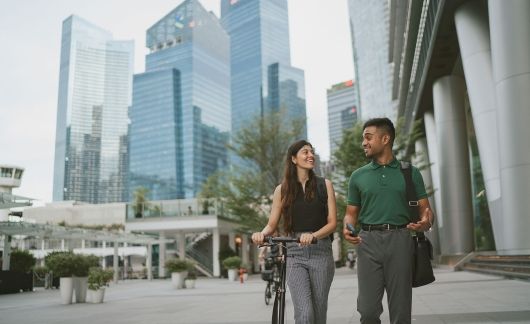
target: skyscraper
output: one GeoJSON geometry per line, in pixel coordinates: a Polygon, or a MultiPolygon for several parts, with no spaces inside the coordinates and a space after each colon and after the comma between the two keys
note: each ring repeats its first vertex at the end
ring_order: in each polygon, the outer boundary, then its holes
{"type": "Polygon", "coordinates": [[[195,197],[204,181],[214,172],[228,166],[228,156],[226,148],[230,132],[230,93],[229,38],[215,15],[205,10],[197,0],[186,0],[147,30],[146,45],[150,51],[146,58],[146,69],[145,73],[135,75],[133,83],[133,103],[130,116],[129,198],[138,187],[149,189],[149,198],[157,200],[195,197]]]}
{"type": "Polygon", "coordinates": [[[328,117],[330,148],[330,155],[333,155],[341,141],[343,133],[346,129],[350,128],[357,122],[358,116],[358,102],[357,89],[353,80],[343,82],[333,85],[327,92],[328,117]]]}
{"type": "Polygon", "coordinates": [[[396,115],[395,105],[392,101],[392,83],[391,66],[389,62],[389,26],[388,19],[389,15],[388,0],[382,0],[370,1],[370,5],[361,0],[348,0],[353,51],[356,80],[359,89],[360,119],[365,120],[372,118],[385,116],[394,119],[396,115]]]}
{"type": "Polygon", "coordinates": [[[127,112],[131,102],[131,92],[133,68],[133,55],[134,45],[133,41],[115,41],[110,33],[76,16],[71,16],[63,21],[57,119],[56,132],[53,201],[74,200],[95,203],[115,202],[124,200],[127,164],[127,139],[128,123],[127,112]]]}
{"type": "MultiPolygon", "coordinates": [[[[287,0],[221,0],[221,21],[230,36],[231,57],[232,133],[237,134],[238,130],[250,120],[265,112],[282,110],[286,112],[287,120],[294,118],[306,118],[304,74],[303,70],[291,66],[290,55],[288,16],[287,0]]],[[[307,130],[304,129],[303,137],[307,137],[307,130]]]]}

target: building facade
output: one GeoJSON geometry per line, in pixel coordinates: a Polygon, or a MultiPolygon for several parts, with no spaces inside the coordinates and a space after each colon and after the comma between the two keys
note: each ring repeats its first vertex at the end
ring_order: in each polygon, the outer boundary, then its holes
{"type": "Polygon", "coordinates": [[[117,202],[125,199],[127,160],[127,142],[128,122],[127,113],[131,103],[134,41],[118,41],[113,39],[110,33],[74,15],[67,18],[63,23],[62,34],[58,105],[56,132],[53,201],[74,200],[95,203],[117,202]]]}
{"type": "Polygon", "coordinates": [[[371,1],[369,6],[362,0],[348,0],[352,42],[354,57],[355,77],[359,93],[359,118],[365,120],[376,117],[388,117],[394,120],[396,116],[395,107],[392,96],[392,66],[389,62],[389,31],[388,22],[390,1],[384,0],[371,1]]]}
{"type": "Polygon", "coordinates": [[[358,101],[357,88],[353,79],[333,85],[327,92],[328,118],[328,122],[330,146],[330,155],[332,156],[337,149],[342,139],[343,132],[352,127],[358,121],[358,109],[359,105],[358,101]]]}
{"type": "Polygon", "coordinates": [[[412,133],[414,120],[423,119],[426,145],[416,142],[414,146],[427,157],[434,191],[433,200],[436,209],[441,255],[460,255],[479,250],[496,250],[498,254],[517,255],[530,254],[530,238],[527,233],[530,226],[530,218],[527,214],[530,204],[527,194],[530,189],[530,154],[526,148],[530,139],[529,122],[530,83],[530,2],[510,0],[506,1],[450,1],[407,1],[405,6],[392,2],[390,9],[390,33],[395,36],[390,42],[394,54],[390,60],[401,63],[394,75],[395,87],[407,90],[398,92],[398,113],[405,121],[405,131],[412,133]],[[484,247],[483,241],[494,241],[484,247]]]}
{"type": "Polygon", "coordinates": [[[148,189],[149,199],[161,200],[195,197],[207,177],[216,171],[225,168],[229,162],[226,146],[228,142],[231,127],[230,112],[230,95],[229,38],[215,15],[205,10],[197,0],[186,0],[147,30],[146,37],[146,45],[150,51],[146,58],[146,69],[145,73],[135,75],[133,85],[133,103],[130,111],[129,162],[129,199],[132,199],[134,191],[141,187],[148,189]]]}
{"type": "MultiPolygon", "coordinates": [[[[303,70],[291,66],[287,0],[221,0],[221,20],[224,27],[230,36],[231,59],[232,129],[234,135],[251,120],[269,111],[284,111],[287,117],[286,122],[293,119],[306,118],[305,92],[305,79],[303,70]]],[[[304,128],[302,136],[307,138],[307,127],[304,128]]]]}

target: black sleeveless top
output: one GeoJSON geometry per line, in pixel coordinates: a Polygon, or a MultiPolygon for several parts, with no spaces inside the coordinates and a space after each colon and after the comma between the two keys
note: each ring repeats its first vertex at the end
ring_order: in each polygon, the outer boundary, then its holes
{"type": "Polygon", "coordinates": [[[305,200],[303,188],[301,183],[298,183],[299,186],[297,195],[293,205],[293,217],[292,222],[293,228],[293,232],[315,232],[327,224],[326,206],[319,200],[317,192],[315,192],[313,199],[310,201],[305,200]]]}

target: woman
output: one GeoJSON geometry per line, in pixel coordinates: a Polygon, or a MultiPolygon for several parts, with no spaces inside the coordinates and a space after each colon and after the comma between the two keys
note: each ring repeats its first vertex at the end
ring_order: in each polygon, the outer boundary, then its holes
{"type": "Polygon", "coordinates": [[[287,282],[294,307],[295,323],[308,323],[321,324],[326,323],[326,317],[328,301],[328,295],[335,271],[331,245],[331,237],[336,228],[336,207],[334,190],[330,180],[324,180],[327,192],[327,204],[317,197],[317,177],[313,170],[315,163],[313,147],[310,143],[301,139],[290,146],[286,155],[284,177],[281,184],[274,190],[272,208],[268,223],[261,232],[253,233],[252,239],[255,244],[262,244],[265,236],[271,236],[278,227],[281,218],[283,222],[283,232],[287,235],[300,237],[300,244],[294,243],[287,243],[287,282]],[[317,244],[311,244],[313,238],[318,239],[317,244]]]}

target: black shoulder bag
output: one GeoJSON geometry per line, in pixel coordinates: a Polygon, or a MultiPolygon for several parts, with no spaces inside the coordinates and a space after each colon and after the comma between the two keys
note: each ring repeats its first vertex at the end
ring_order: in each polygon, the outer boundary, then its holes
{"type": "MultiPolygon", "coordinates": [[[[416,236],[413,236],[414,244],[412,271],[412,287],[418,287],[426,285],[435,281],[431,261],[433,257],[433,250],[431,242],[428,239],[423,232],[416,232],[416,236]]],[[[406,184],[406,194],[410,213],[412,222],[416,223],[420,220],[419,216],[418,203],[412,179],[412,169],[410,163],[402,161],[401,164],[401,168],[406,184]]]]}

